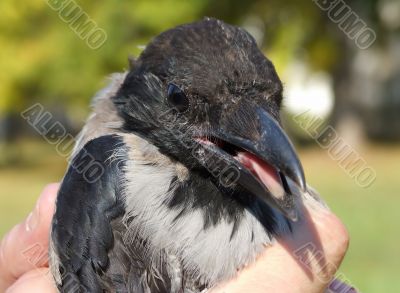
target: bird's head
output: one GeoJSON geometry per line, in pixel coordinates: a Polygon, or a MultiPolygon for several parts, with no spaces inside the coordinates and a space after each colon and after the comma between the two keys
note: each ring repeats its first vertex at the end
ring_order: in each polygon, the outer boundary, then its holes
{"type": "Polygon", "coordinates": [[[293,196],[288,183],[288,179],[304,190],[306,185],[302,167],[293,147],[280,125],[279,113],[282,97],[282,85],[272,64],[259,50],[255,41],[245,30],[213,19],[206,19],[195,23],[181,26],[162,33],[149,44],[131,69],[118,93],[114,98],[114,102],[125,122],[125,130],[134,132],[156,146],[162,153],[183,164],[192,171],[211,178],[218,188],[225,190],[240,188],[259,198],[291,219],[296,219],[293,196]]]}

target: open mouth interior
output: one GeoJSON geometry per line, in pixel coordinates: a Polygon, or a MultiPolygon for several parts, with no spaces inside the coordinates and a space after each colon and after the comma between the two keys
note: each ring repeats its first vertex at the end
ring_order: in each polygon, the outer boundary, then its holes
{"type": "Polygon", "coordinates": [[[281,173],[275,167],[264,161],[260,158],[244,149],[230,143],[214,137],[209,137],[205,138],[204,137],[196,139],[203,144],[207,144],[216,146],[222,150],[230,155],[248,170],[271,192],[274,197],[281,199],[283,199],[286,193],[290,193],[290,192],[285,176],[281,173]]]}

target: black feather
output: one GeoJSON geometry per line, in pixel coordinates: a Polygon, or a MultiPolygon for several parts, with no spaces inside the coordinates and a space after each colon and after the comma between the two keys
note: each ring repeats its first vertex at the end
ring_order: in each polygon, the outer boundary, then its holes
{"type": "Polygon", "coordinates": [[[95,139],[86,144],[73,161],[66,174],[58,194],[55,214],[53,222],[51,237],[62,267],[60,271],[63,283],[59,286],[60,292],[70,292],[68,288],[74,285],[80,288],[78,292],[102,292],[100,281],[100,277],[107,268],[108,264],[108,252],[113,244],[113,234],[110,221],[124,213],[124,205],[121,199],[122,168],[126,159],[123,155],[114,160],[108,160],[117,148],[120,154],[127,150],[119,136],[107,135],[95,139]],[[88,171],[91,164],[99,164],[104,169],[95,182],[88,180],[88,171]]]}

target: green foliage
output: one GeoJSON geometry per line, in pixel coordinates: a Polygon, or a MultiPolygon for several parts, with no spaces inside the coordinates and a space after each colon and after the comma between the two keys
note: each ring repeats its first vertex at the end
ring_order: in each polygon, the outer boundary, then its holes
{"type": "MultiPolygon", "coordinates": [[[[176,0],[96,1],[76,2],[107,35],[107,40],[100,48],[93,50],[60,17],[60,11],[53,10],[46,0],[32,0],[20,6],[17,1],[3,0],[0,4],[2,15],[0,22],[0,63],[2,67],[0,74],[0,112],[17,112],[37,101],[52,105],[61,105],[69,110],[86,109],[91,96],[104,85],[105,77],[112,72],[125,70],[128,66],[127,57],[139,55],[141,50],[138,46],[145,45],[153,36],[170,27],[200,19],[206,15],[220,18],[228,22],[243,25],[250,24],[256,20],[263,35],[261,45],[281,71],[294,58],[305,58],[313,61],[317,67],[329,68],[336,57],[332,39],[325,34],[323,26],[314,26],[320,19],[320,13],[311,1],[272,1],[251,0],[247,1],[176,0]]],[[[59,2],[68,3],[68,0],[47,0],[55,3],[59,2]]]]}
{"type": "Polygon", "coordinates": [[[166,28],[197,18],[196,14],[206,2],[197,0],[189,1],[166,0],[162,1],[113,1],[76,3],[107,33],[107,39],[103,46],[96,50],[89,48],[84,40],[80,39],[70,27],[59,17],[59,11],[52,10],[45,0],[35,0],[20,6],[16,1],[4,0],[0,4],[0,10],[2,14],[0,21],[0,63],[2,67],[0,74],[0,112],[9,111],[19,111],[37,100],[47,103],[67,105],[74,107],[87,107],[88,101],[95,91],[101,87],[106,76],[114,71],[120,71],[127,67],[127,57],[132,54],[137,56],[140,52],[137,46],[146,44],[151,36],[157,34],[166,28]]]}

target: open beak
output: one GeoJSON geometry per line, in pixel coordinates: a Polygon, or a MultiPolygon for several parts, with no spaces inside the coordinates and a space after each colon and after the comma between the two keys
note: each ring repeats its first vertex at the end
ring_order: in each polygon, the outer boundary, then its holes
{"type": "MultiPolygon", "coordinates": [[[[236,170],[238,176],[235,177],[235,183],[241,186],[259,198],[270,206],[278,210],[289,219],[293,221],[297,221],[297,211],[294,198],[295,193],[290,190],[287,178],[294,182],[296,186],[305,192],[306,187],[306,183],[302,166],[291,142],[278,123],[271,115],[261,108],[257,108],[255,111],[258,127],[256,135],[252,135],[258,139],[249,139],[248,133],[253,132],[254,134],[255,129],[242,129],[239,131],[231,131],[224,129],[219,129],[214,131],[205,138],[198,139],[209,158],[203,162],[208,168],[222,172],[228,168],[232,168],[236,170]]],[[[243,125],[248,125],[248,123],[243,123],[243,125]]]]}

